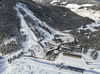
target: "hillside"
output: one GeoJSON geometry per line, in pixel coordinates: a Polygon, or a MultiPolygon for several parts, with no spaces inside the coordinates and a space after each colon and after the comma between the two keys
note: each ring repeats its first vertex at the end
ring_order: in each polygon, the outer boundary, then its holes
{"type": "Polygon", "coordinates": [[[33,2],[33,0],[4,0],[0,1],[0,74],[67,74],[65,73],[72,74],[99,74],[100,72],[100,60],[99,41],[99,29],[100,27],[99,16],[96,15],[100,13],[100,12],[95,10],[90,9],[92,8],[90,7],[95,5],[87,4],[86,5],[68,4],[63,6],[55,5],[44,5],[37,3],[33,2]]]}
{"type": "MultiPolygon", "coordinates": [[[[33,13],[34,11],[34,15],[40,19],[41,20],[45,22],[50,26],[57,30],[75,29],[76,28],[82,26],[80,25],[85,25],[93,22],[94,21],[90,19],[85,17],[82,17],[70,11],[70,10],[63,7],[53,6],[43,6],[35,3],[31,1],[31,0],[27,2],[26,0],[24,1],[18,0],[26,4],[33,13]],[[58,13],[59,12],[61,13],[58,13]]],[[[4,0],[0,2],[1,3],[1,7],[0,11],[1,9],[0,15],[1,15],[0,19],[1,17],[0,22],[1,20],[0,25],[0,40],[1,46],[4,46],[2,47],[1,47],[0,51],[5,53],[4,54],[8,53],[6,52],[10,53],[10,51],[14,51],[14,49],[18,50],[19,49],[22,47],[21,44],[25,39],[25,36],[21,35],[20,31],[19,33],[20,29],[20,23],[19,18],[18,18],[15,10],[13,9],[14,5],[17,1],[17,0],[12,1],[8,1],[8,2],[4,0]],[[17,45],[16,43],[12,46],[9,47],[9,44],[7,47],[3,44],[7,41],[5,40],[9,40],[11,38],[15,38],[17,41],[17,45]],[[5,48],[9,48],[9,52],[8,50],[5,50],[5,48]]],[[[32,22],[30,18],[26,17],[25,19],[28,21],[30,22],[28,23],[35,23],[33,22],[32,22]]],[[[22,12],[23,14],[25,13],[23,12],[22,12]]],[[[23,11],[22,9],[21,11],[23,11]]]]}
{"type": "Polygon", "coordinates": [[[61,5],[68,3],[68,4],[72,3],[81,4],[91,4],[92,2],[92,4],[96,3],[100,3],[99,1],[100,1],[100,0],[32,0],[33,1],[37,2],[38,3],[49,4],[53,4],[51,3],[58,4],[56,5],[63,4],[61,5]]]}

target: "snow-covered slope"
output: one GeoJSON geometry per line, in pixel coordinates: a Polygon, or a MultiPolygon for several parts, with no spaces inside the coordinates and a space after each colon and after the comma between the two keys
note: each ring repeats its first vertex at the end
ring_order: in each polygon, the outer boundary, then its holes
{"type": "MultiPolygon", "coordinates": [[[[22,25],[21,33],[23,30],[24,33],[27,37],[27,39],[25,43],[22,44],[27,47],[24,48],[27,49],[32,49],[32,48],[29,47],[33,47],[33,48],[34,51],[34,45],[40,46],[37,44],[37,40],[38,41],[34,33],[34,29],[32,33],[32,31],[27,23],[24,18],[24,16],[30,16],[31,19],[32,17],[33,22],[34,20],[36,25],[32,27],[36,27],[37,31],[41,33],[40,34],[44,36],[46,42],[47,41],[48,41],[49,38],[49,41],[52,40],[54,35],[58,34],[65,35],[69,41],[69,42],[74,40],[72,36],[68,34],[64,34],[59,32],[60,31],[57,31],[50,27],[44,22],[43,22],[40,20],[35,16],[34,17],[34,13],[31,12],[27,7],[27,6],[21,3],[17,3],[19,4],[16,4],[15,10],[16,9],[18,13],[19,18],[20,16],[21,22],[21,27],[22,25]],[[23,16],[21,13],[20,13],[18,9],[21,8],[27,13],[23,16]],[[48,29],[50,32],[50,33],[43,29],[41,28],[43,27],[48,28],[48,29]]],[[[44,49],[38,49],[37,47],[36,51],[42,50],[44,49]]],[[[39,51],[43,54],[43,50],[42,53],[41,51],[39,51]]],[[[39,52],[36,53],[39,54],[39,52]]]]}
{"type": "Polygon", "coordinates": [[[87,8],[86,7],[90,7],[95,5],[97,4],[85,4],[81,5],[75,4],[67,4],[65,7],[69,8],[74,12],[81,16],[86,17],[88,17],[95,20],[99,20],[100,14],[99,16],[100,12],[100,11],[98,11],[87,8]],[[80,9],[80,7],[84,7],[85,8],[80,9]]]}
{"type": "Polygon", "coordinates": [[[39,3],[47,4],[56,5],[66,5],[68,3],[73,3],[80,4],[84,4],[93,3],[91,4],[96,3],[100,3],[100,1],[98,0],[32,0],[39,3]]]}
{"type": "Polygon", "coordinates": [[[64,7],[70,8],[68,9],[72,9],[70,10],[72,11],[79,15],[84,17],[88,17],[96,21],[94,22],[96,23],[85,25],[88,27],[84,28],[83,27],[83,26],[80,28],[79,29],[84,29],[82,30],[90,29],[92,31],[98,31],[92,27],[99,27],[100,25],[100,11],[99,10],[97,11],[98,10],[93,10],[87,7],[95,6],[97,4],[85,4],[81,5],[75,4],[68,4],[64,7]],[[79,8],[84,7],[81,9],[79,8]]]}
{"type": "MultiPolygon", "coordinates": [[[[36,17],[33,12],[29,9],[28,8],[25,4],[21,3],[18,2],[14,8],[17,12],[18,16],[20,19],[21,28],[20,31],[23,35],[26,35],[26,41],[22,44],[24,48],[14,53],[9,54],[4,56],[3,59],[0,60],[0,74],[81,74],[81,72],[72,71],[72,70],[68,68],[66,69],[57,67],[57,65],[62,65],[67,67],[70,66],[85,69],[84,74],[99,74],[99,71],[95,71],[90,69],[90,68],[86,63],[83,57],[81,59],[77,58],[70,57],[66,56],[63,56],[61,52],[55,61],[49,61],[45,59],[46,54],[45,51],[45,50],[49,50],[45,47],[45,42],[49,42],[55,45],[52,45],[56,48],[61,43],[57,43],[53,41],[55,35],[57,35],[62,36],[57,38],[61,38],[63,41],[63,43],[73,42],[74,40],[74,36],[68,33],[63,33],[52,28],[47,25],[49,24],[47,24],[36,17]],[[10,64],[8,63],[8,59],[14,57],[12,56],[16,56],[23,51],[23,54],[19,59],[17,58],[13,60],[13,58],[10,64]],[[30,27],[29,23],[25,19],[25,17],[28,17],[32,19],[35,23],[35,25],[31,25],[30,27]],[[39,32],[42,38],[41,39],[37,39],[36,34],[35,36],[35,31],[39,32]],[[34,52],[34,56],[32,58],[31,53],[29,50],[33,51],[34,52]],[[21,13],[19,9],[22,9],[25,13],[24,15],[21,13]],[[43,47],[41,45],[42,43],[43,47]],[[42,39],[43,41],[40,40],[42,39]]],[[[79,52],[78,55],[80,55],[79,52]]],[[[13,40],[15,39],[10,39],[13,40]]]]}

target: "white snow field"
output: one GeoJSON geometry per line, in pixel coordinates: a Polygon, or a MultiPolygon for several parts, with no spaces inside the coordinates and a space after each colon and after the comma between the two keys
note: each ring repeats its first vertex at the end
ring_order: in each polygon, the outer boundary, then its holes
{"type": "MultiPolygon", "coordinates": [[[[73,35],[69,34],[62,33],[58,31],[57,31],[50,27],[44,22],[43,22],[36,17],[33,12],[29,9],[28,8],[25,4],[21,3],[18,2],[14,8],[17,12],[18,16],[20,19],[21,24],[21,28],[20,32],[25,32],[22,34],[26,35],[26,41],[21,44],[25,47],[24,48],[14,53],[8,54],[3,57],[4,58],[0,60],[0,74],[100,74],[100,68],[99,66],[100,64],[99,63],[100,59],[100,53],[99,51],[99,56],[96,61],[93,61],[99,65],[98,65],[93,66],[93,69],[95,66],[95,70],[89,69],[91,68],[89,64],[88,66],[86,63],[87,60],[91,61],[91,57],[90,59],[89,54],[85,55],[81,54],[79,54],[83,56],[82,57],[81,59],[77,58],[70,57],[66,56],[63,56],[61,52],[55,61],[49,61],[45,59],[43,59],[46,55],[44,51],[45,49],[38,43],[39,39],[38,40],[35,34],[33,29],[33,31],[32,31],[27,22],[24,18],[24,17],[28,15],[32,20],[36,22],[35,24],[37,25],[31,27],[35,28],[34,27],[39,31],[37,32],[41,32],[39,33],[44,36],[44,38],[42,42],[42,44],[46,42],[50,42],[53,43],[52,38],[53,40],[54,35],[59,34],[59,35],[63,35],[65,37],[62,37],[63,41],[68,43],[69,42],[73,42],[74,40],[74,39],[73,35]],[[69,69],[58,68],[57,65],[62,65],[62,62],[65,67],[69,66],[85,69],[85,71],[83,73],[74,71],[69,69]],[[12,60],[10,64],[9,64],[7,60],[12,57],[19,54],[19,53],[23,51],[25,53],[18,59],[12,60]],[[31,55],[29,51],[30,48],[33,52],[34,50],[34,56],[39,58],[29,57],[31,55]],[[19,8],[22,8],[25,12],[27,14],[23,15],[21,14],[19,10],[19,8]],[[42,27],[49,28],[47,29],[51,32],[50,33],[44,29],[42,27]]],[[[55,44],[55,48],[60,44],[58,43],[59,44],[55,44]]]]}

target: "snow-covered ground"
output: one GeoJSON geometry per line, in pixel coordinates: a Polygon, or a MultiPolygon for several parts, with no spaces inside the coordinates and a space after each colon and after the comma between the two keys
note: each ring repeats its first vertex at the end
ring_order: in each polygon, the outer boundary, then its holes
{"type": "Polygon", "coordinates": [[[67,4],[65,7],[69,8],[77,14],[84,17],[88,17],[94,20],[100,20],[99,18],[100,16],[100,11],[98,10],[99,11],[95,10],[94,10],[86,8],[86,7],[90,7],[95,5],[93,4],[84,4],[86,5],[82,4],[84,5],[71,4],[67,4]],[[82,9],[78,9],[81,7],[85,7],[82,9]]]}
{"type": "Polygon", "coordinates": [[[3,74],[60,74],[58,73],[63,74],[80,74],[80,73],[68,70],[62,70],[64,69],[60,70],[60,69],[56,67],[57,64],[51,62],[43,61],[45,60],[40,60],[28,57],[22,57],[19,59],[17,59],[11,62],[13,63],[9,64],[6,62],[5,64],[3,61],[2,65],[3,65],[0,70],[0,73],[3,74]]]}
{"type": "Polygon", "coordinates": [[[49,3],[52,5],[58,5],[56,4],[60,2],[61,5],[66,5],[68,1],[67,0],[62,2],[61,0],[53,0],[49,3]]]}
{"type": "Polygon", "coordinates": [[[57,5],[54,3],[60,2],[60,0],[54,0],[49,4],[57,5]]]}
{"type": "Polygon", "coordinates": [[[16,9],[19,17],[21,21],[21,25],[22,29],[21,27],[21,33],[23,31],[27,38],[25,42],[24,41],[23,45],[25,49],[26,50],[30,50],[28,49],[34,50],[36,58],[37,57],[45,57],[45,53],[42,51],[45,50],[41,47],[40,46],[37,42],[37,38],[34,33],[33,31],[32,33],[32,31],[25,20],[23,15],[20,13],[19,8],[23,8],[24,11],[25,9],[26,15],[32,15],[33,14],[30,10],[28,13],[28,8],[24,5],[20,3],[19,3],[17,4],[16,5],[15,9],[16,9]]]}
{"type": "MultiPolygon", "coordinates": [[[[80,30],[87,30],[88,29],[92,31],[92,32],[97,31],[99,30],[94,28],[95,27],[100,27],[100,10],[96,11],[98,10],[93,10],[89,8],[85,8],[88,7],[90,7],[95,5],[97,4],[85,4],[81,5],[75,4],[68,4],[64,7],[71,9],[71,11],[72,11],[79,15],[84,17],[88,17],[94,20],[95,20],[95,22],[91,24],[87,24],[85,28],[82,26],[79,28],[78,27],[78,32],[80,32],[80,30]],[[81,9],[80,8],[80,7],[85,7],[81,9]]],[[[87,54],[85,56],[83,53],[83,57],[86,59],[83,59],[87,62],[91,62],[93,63],[89,65],[90,68],[96,70],[94,71],[99,71],[100,73],[100,51],[98,51],[98,55],[99,54],[97,59],[95,60],[93,60],[90,56],[90,52],[94,49],[89,49],[87,54]]]]}
{"type": "Polygon", "coordinates": [[[86,28],[82,28],[84,27],[82,25],[79,29],[78,27],[78,30],[87,30],[88,29],[93,32],[99,30],[94,28],[96,27],[100,27],[100,23],[91,23],[93,24],[88,24],[87,23],[86,28]]]}
{"type": "Polygon", "coordinates": [[[60,3],[62,4],[66,4],[68,2],[66,1],[64,2],[60,3]]]}
{"type": "Polygon", "coordinates": [[[17,38],[13,37],[9,39],[5,39],[0,45],[1,48],[2,46],[3,45],[9,44],[11,41],[15,41],[16,43],[16,39],[17,38]]]}
{"type": "MultiPolygon", "coordinates": [[[[37,18],[31,10],[29,10],[27,6],[22,3],[17,3],[15,7],[14,8],[17,12],[18,16],[20,19],[21,25],[21,29],[20,31],[25,33],[22,34],[26,35],[26,41],[22,44],[24,47],[24,48],[14,53],[9,54],[4,56],[3,59],[0,60],[0,74],[81,74],[81,72],[71,71],[73,70],[67,69],[62,69],[55,66],[60,65],[62,64],[60,63],[64,63],[65,66],[69,66],[76,67],[84,69],[86,69],[86,71],[84,71],[84,74],[98,74],[100,73],[99,69],[100,69],[99,67],[95,66],[95,71],[90,69],[90,65],[89,67],[86,63],[87,60],[86,59],[87,56],[88,58],[89,54],[83,56],[81,59],[77,58],[70,57],[66,56],[63,56],[61,52],[55,61],[48,61],[45,59],[38,59],[39,58],[44,58],[45,58],[45,54],[44,50],[38,42],[39,38],[38,40],[35,34],[33,29],[33,31],[32,31],[27,22],[24,18],[25,16],[29,16],[35,23],[36,25],[31,27],[36,27],[36,28],[40,34],[44,36],[43,43],[46,42],[48,42],[53,43],[52,38],[53,40],[54,35],[59,34],[57,35],[61,35],[64,37],[59,37],[64,40],[64,42],[68,43],[69,42],[73,42],[74,40],[74,39],[73,35],[72,35],[68,33],[66,33],[66,34],[55,30],[47,25],[45,22],[43,22],[37,18]],[[21,52],[23,51],[24,53],[25,54],[18,59],[12,60],[10,64],[9,65],[7,61],[8,59],[9,58],[19,54],[21,52]],[[29,49],[33,50],[35,54],[34,56],[37,57],[39,57],[37,59],[32,57],[29,57],[29,55],[31,55],[29,51],[28,51],[29,49]],[[27,14],[23,15],[21,14],[19,10],[19,8],[22,8],[25,12],[27,14]],[[43,29],[43,27],[48,28],[48,29],[50,32],[50,34],[47,30],[43,29]],[[84,58],[85,56],[85,60],[84,58]]],[[[97,58],[97,61],[94,62],[98,63],[100,61],[100,59],[99,61],[100,55],[99,53],[99,58],[97,58]]],[[[60,44],[55,44],[54,42],[55,46],[55,47],[60,44]]],[[[80,55],[82,55],[81,53],[80,55]]]]}
{"type": "Polygon", "coordinates": [[[88,67],[96,71],[100,72],[100,51],[96,51],[98,52],[98,56],[96,60],[93,60],[91,56],[90,55],[90,54],[93,49],[89,49],[87,54],[85,55],[83,54],[84,59],[86,62],[90,62],[92,63],[88,64],[88,67]]]}
{"type": "Polygon", "coordinates": [[[82,25],[79,29],[79,30],[82,29],[84,30],[89,29],[92,31],[96,31],[99,30],[92,27],[99,27],[100,25],[100,10],[96,11],[98,10],[95,10],[87,8],[86,7],[90,7],[95,5],[97,4],[85,4],[81,5],[75,4],[68,4],[64,7],[71,9],[71,11],[72,11],[79,15],[84,17],[88,17],[96,21],[95,22],[95,23],[85,25],[88,27],[84,28],[83,27],[82,25]],[[85,8],[80,9],[80,7],[84,7],[85,8]]]}

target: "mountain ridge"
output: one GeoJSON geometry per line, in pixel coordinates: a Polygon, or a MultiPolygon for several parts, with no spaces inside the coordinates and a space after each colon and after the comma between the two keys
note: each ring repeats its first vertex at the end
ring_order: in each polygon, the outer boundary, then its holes
{"type": "Polygon", "coordinates": [[[71,3],[82,4],[89,4],[100,3],[99,0],[31,0],[37,2],[38,3],[47,4],[47,5],[51,3],[52,2],[57,3],[59,3],[57,4],[62,3],[67,1],[67,3],[71,3]]]}

